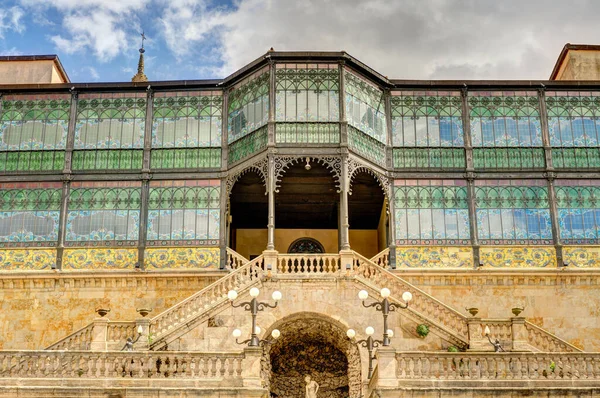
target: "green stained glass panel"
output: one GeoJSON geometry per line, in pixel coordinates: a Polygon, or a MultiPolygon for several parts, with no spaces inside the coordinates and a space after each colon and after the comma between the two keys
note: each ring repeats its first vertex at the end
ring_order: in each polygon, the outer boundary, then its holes
{"type": "Polygon", "coordinates": [[[345,97],[346,117],[349,125],[359,130],[383,144],[387,143],[387,133],[385,107],[383,92],[359,77],[349,72],[345,72],[345,97]]]}
{"type": "Polygon", "coordinates": [[[340,131],[338,123],[277,123],[276,128],[276,143],[299,143],[322,144],[330,144],[339,143],[340,139],[340,131]]]}
{"type": "Polygon", "coordinates": [[[462,148],[393,148],[393,164],[395,168],[420,170],[423,169],[455,169],[457,170],[464,169],[466,165],[465,161],[465,150],[462,148]]]}
{"type": "Polygon", "coordinates": [[[219,168],[221,165],[221,148],[186,148],[184,149],[153,149],[151,153],[151,169],[188,169],[211,168],[219,168]]]}
{"type": "Polygon", "coordinates": [[[76,171],[91,170],[138,170],[142,168],[143,158],[143,150],[90,150],[86,151],[74,151],[72,161],[72,169],[76,171]]]}
{"type": "Polygon", "coordinates": [[[248,135],[229,145],[229,154],[228,163],[233,164],[266,148],[268,139],[267,128],[264,127],[248,135]]]}
{"type": "Polygon", "coordinates": [[[475,169],[543,169],[545,166],[545,154],[543,148],[473,148],[473,161],[475,169]]]}
{"type": "Polygon", "coordinates": [[[359,130],[348,125],[348,145],[351,150],[369,160],[381,165],[385,165],[385,145],[359,130]]]}
{"type": "Polygon", "coordinates": [[[269,105],[269,73],[265,71],[261,74],[250,77],[247,81],[243,82],[237,87],[230,91],[228,99],[229,103],[228,110],[228,143],[232,143],[247,135],[265,125],[268,121],[269,105]]]}

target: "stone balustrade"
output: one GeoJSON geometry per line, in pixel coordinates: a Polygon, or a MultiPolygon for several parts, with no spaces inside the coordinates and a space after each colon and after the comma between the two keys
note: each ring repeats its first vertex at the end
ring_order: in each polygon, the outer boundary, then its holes
{"type": "Polygon", "coordinates": [[[470,352],[457,353],[435,352],[397,352],[396,357],[396,379],[401,380],[407,380],[438,381],[442,380],[477,381],[523,381],[527,380],[548,382],[548,380],[591,381],[597,385],[600,378],[600,353],[558,353],[510,352],[492,353],[470,352]]]}
{"type": "Polygon", "coordinates": [[[244,353],[210,353],[188,352],[132,352],[110,351],[99,352],[81,351],[0,351],[0,379],[7,378],[66,378],[111,379],[119,378],[134,379],[171,378],[194,379],[227,378],[241,378],[243,367],[244,353]]]}
{"type": "Polygon", "coordinates": [[[239,268],[238,268],[202,290],[151,319],[150,326],[151,331],[155,340],[154,347],[166,336],[173,331],[179,326],[193,320],[197,320],[201,314],[205,313],[220,304],[227,302],[227,295],[228,291],[234,289],[239,291],[250,287],[250,285],[260,282],[264,271],[264,265],[263,256],[261,255],[239,268]]]}
{"type": "Polygon", "coordinates": [[[277,273],[286,274],[337,274],[340,270],[340,256],[337,254],[281,254],[277,256],[277,273]]]}
{"type": "Polygon", "coordinates": [[[386,248],[369,260],[374,263],[383,268],[388,269],[389,267],[389,255],[390,249],[386,248]]]}
{"type": "Polygon", "coordinates": [[[250,261],[235,251],[228,247],[226,248],[227,258],[227,269],[232,270],[233,270],[237,269],[241,267],[245,264],[249,262],[250,261]]]}
{"type": "Polygon", "coordinates": [[[90,324],[74,332],[57,342],[48,347],[47,346],[47,350],[89,350],[91,345],[92,339],[93,324],[90,324]]]}

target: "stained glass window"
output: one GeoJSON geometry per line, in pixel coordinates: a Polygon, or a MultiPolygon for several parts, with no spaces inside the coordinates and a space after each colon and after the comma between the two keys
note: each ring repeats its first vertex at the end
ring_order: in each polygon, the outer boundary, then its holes
{"type": "Polygon", "coordinates": [[[2,101],[2,107],[0,111],[0,172],[35,171],[61,171],[64,167],[64,151],[66,144],[70,111],[70,95],[57,94],[49,95],[4,95],[2,101]]]}
{"type": "Polygon", "coordinates": [[[77,119],[75,129],[73,164],[73,170],[116,170],[141,169],[142,165],[146,107],[146,93],[94,93],[80,95],[77,106],[77,119]]]}
{"type": "Polygon", "coordinates": [[[327,122],[339,121],[339,75],[338,66],[334,64],[277,64],[276,75],[276,121],[295,121],[310,122],[314,121],[327,122]]]}
{"type": "Polygon", "coordinates": [[[269,75],[268,70],[262,70],[242,81],[231,90],[228,97],[228,143],[231,143],[249,134],[264,125],[268,122],[269,104],[269,75]]]}
{"type": "Polygon", "coordinates": [[[385,111],[385,107],[383,91],[367,82],[354,74],[347,71],[345,73],[345,95],[346,117],[349,125],[354,127],[382,143],[387,144],[387,131],[385,111]]]}
{"type": "Polygon", "coordinates": [[[598,244],[600,237],[600,180],[556,180],[555,189],[559,226],[561,239],[564,244],[598,244]]]}
{"type": "Polygon", "coordinates": [[[545,180],[529,180],[525,181],[513,180],[477,180],[475,188],[476,220],[477,219],[478,236],[482,244],[552,244],[552,238],[550,212],[548,201],[548,193],[545,180]]]}
{"type": "Polygon", "coordinates": [[[220,167],[221,156],[222,102],[222,93],[218,91],[195,91],[193,92],[157,92],[154,97],[154,113],[152,131],[152,144],[151,167],[162,169],[185,168],[211,168],[220,167]]]}
{"type": "Polygon", "coordinates": [[[548,91],[546,95],[546,101],[550,142],[552,148],[553,167],[558,168],[600,168],[600,92],[587,92],[548,91]]]}
{"type": "Polygon", "coordinates": [[[396,239],[397,245],[418,244],[470,244],[470,230],[466,182],[462,180],[394,180],[394,196],[396,239]]]}
{"type": "Polygon", "coordinates": [[[0,185],[0,246],[55,246],[58,239],[58,229],[62,187],[62,183],[7,183],[0,185]]]}
{"type": "Polygon", "coordinates": [[[545,168],[545,157],[543,149],[538,96],[535,91],[510,92],[504,91],[493,92],[469,92],[468,102],[470,111],[470,120],[473,149],[473,161],[476,169],[520,169],[545,168]]]}
{"type": "Polygon", "coordinates": [[[202,180],[200,181],[152,181],[150,189],[147,238],[149,245],[163,245],[169,242],[176,245],[215,245],[219,244],[220,196],[219,180],[202,180]]]}
{"type": "Polygon", "coordinates": [[[440,168],[449,169],[465,169],[464,135],[462,123],[462,102],[460,92],[428,91],[395,91],[391,96],[392,138],[394,147],[403,147],[393,150],[394,167],[406,169],[440,168]]]}
{"type": "Polygon", "coordinates": [[[111,245],[115,244],[120,245],[124,244],[132,246],[136,244],[139,236],[139,224],[141,201],[141,182],[72,182],[68,206],[66,238],[67,245],[100,244],[111,245]]]}

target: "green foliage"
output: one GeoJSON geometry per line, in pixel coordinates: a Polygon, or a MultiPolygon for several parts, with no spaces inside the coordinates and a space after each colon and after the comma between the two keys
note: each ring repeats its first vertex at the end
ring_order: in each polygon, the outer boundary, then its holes
{"type": "Polygon", "coordinates": [[[459,349],[455,346],[449,346],[447,349],[448,352],[459,352],[459,349]]]}
{"type": "Polygon", "coordinates": [[[424,324],[420,324],[416,327],[416,331],[419,336],[424,338],[425,337],[429,334],[429,330],[430,331],[428,326],[424,324]]]}

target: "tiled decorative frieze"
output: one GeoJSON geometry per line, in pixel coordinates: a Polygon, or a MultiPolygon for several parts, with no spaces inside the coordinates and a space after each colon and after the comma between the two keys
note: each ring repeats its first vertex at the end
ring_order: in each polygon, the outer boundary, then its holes
{"type": "Polygon", "coordinates": [[[145,259],[145,268],[150,270],[155,269],[163,270],[178,269],[183,269],[196,270],[200,269],[207,270],[214,270],[219,268],[220,264],[220,249],[216,247],[207,248],[207,247],[194,248],[190,247],[171,247],[167,248],[151,248],[146,250],[145,259]]]}
{"type": "Polygon", "coordinates": [[[417,246],[419,247],[396,247],[396,261],[397,267],[422,268],[465,268],[472,267],[473,263],[473,253],[471,247],[417,246]]]}
{"type": "Polygon", "coordinates": [[[550,246],[544,247],[528,246],[530,247],[484,247],[480,249],[480,260],[484,267],[489,266],[497,268],[549,268],[556,267],[556,255],[555,248],[550,246]]]}

